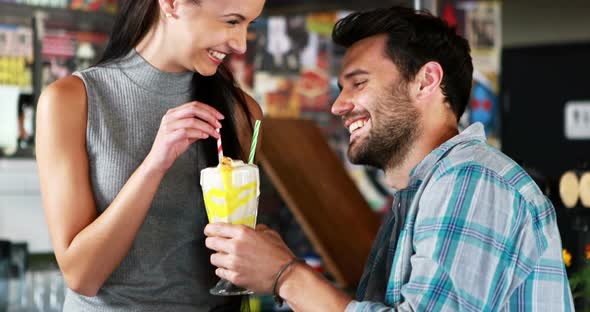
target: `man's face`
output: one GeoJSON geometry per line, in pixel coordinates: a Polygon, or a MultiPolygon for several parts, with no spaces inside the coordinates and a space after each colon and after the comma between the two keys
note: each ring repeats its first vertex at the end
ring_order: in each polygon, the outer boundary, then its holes
{"type": "Polygon", "coordinates": [[[341,116],[346,127],[350,132],[350,138],[348,156],[352,163],[368,165],[384,169],[392,166],[396,166],[404,160],[412,144],[420,132],[420,114],[412,102],[408,93],[407,83],[401,76],[397,67],[386,54],[385,50],[387,39],[386,34],[367,38],[356,43],[348,49],[343,61],[343,67],[338,79],[341,91],[332,108],[332,113],[341,116]]]}

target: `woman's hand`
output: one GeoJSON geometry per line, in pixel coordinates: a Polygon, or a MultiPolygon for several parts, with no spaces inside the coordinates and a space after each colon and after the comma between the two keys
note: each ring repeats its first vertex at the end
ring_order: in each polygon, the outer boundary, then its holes
{"type": "Polygon", "coordinates": [[[219,138],[219,134],[215,130],[221,128],[221,124],[219,120],[223,120],[224,116],[212,107],[202,103],[194,101],[169,110],[163,117],[156,137],[150,152],[145,160],[150,168],[163,172],[169,169],[177,158],[188,149],[189,146],[197,140],[206,139],[210,137],[219,138]]]}
{"type": "Polygon", "coordinates": [[[218,223],[206,225],[205,232],[208,237],[205,245],[216,252],[211,257],[211,263],[217,267],[216,275],[238,285],[258,293],[272,293],[272,286],[278,272],[281,268],[295,257],[280,237],[278,233],[263,225],[258,225],[256,230],[240,225],[233,225],[218,223]]]}

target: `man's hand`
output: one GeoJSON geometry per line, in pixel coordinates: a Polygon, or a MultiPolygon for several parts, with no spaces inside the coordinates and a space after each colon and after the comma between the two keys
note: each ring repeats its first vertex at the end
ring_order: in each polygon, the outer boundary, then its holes
{"type": "Polygon", "coordinates": [[[217,252],[211,255],[211,263],[217,267],[216,275],[242,287],[244,287],[257,293],[272,293],[272,286],[278,272],[281,268],[295,257],[277,233],[264,225],[258,225],[255,230],[245,226],[216,223],[205,226],[206,246],[217,252]]]}

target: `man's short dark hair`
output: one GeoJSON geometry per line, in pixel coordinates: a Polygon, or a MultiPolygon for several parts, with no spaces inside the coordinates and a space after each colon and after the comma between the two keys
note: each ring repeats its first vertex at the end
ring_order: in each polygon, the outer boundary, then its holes
{"type": "Polygon", "coordinates": [[[348,48],[358,41],[375,35],[386,34],[388,38],[386,48],[386,52],[399,69],[404,80],[411,81],[423,65],[430,61],[439,62],[444,72],[441,88],[446,100],[450,105],[458,120],[463,113],[468,103],[471,91],[473,68],[469,45],[465,39],[456,34],[456,30],[445,22],[426,11],[422,11],[398,6],[388,8],[382,8],[364,12],[353,13],[338,21],[334,27],[332,35],[333,41],[337,44],[348,48]]]}

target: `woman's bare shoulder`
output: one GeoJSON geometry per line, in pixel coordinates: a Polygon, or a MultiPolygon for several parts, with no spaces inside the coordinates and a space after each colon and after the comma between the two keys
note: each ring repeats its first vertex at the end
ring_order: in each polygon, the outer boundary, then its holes
{"type": "Polygon", "coordinates": [[[86,105],[86,89],[83,80],[76,76],[68,76],[54,82],[47,86],[40,96],[37,111],[37,115],[52,112],[54,113],[71,115],[72,114],[77,115],[81,113],[85,113],[87,108],[86,105]]]}
{"type": "Polygon", "coordinates": [[[258,120],[262,119],[263,115],[262,109],[261,108],[257,101],[248,94],[247,93],[242,91],[252,118],[254,120],[258,120]]]}

